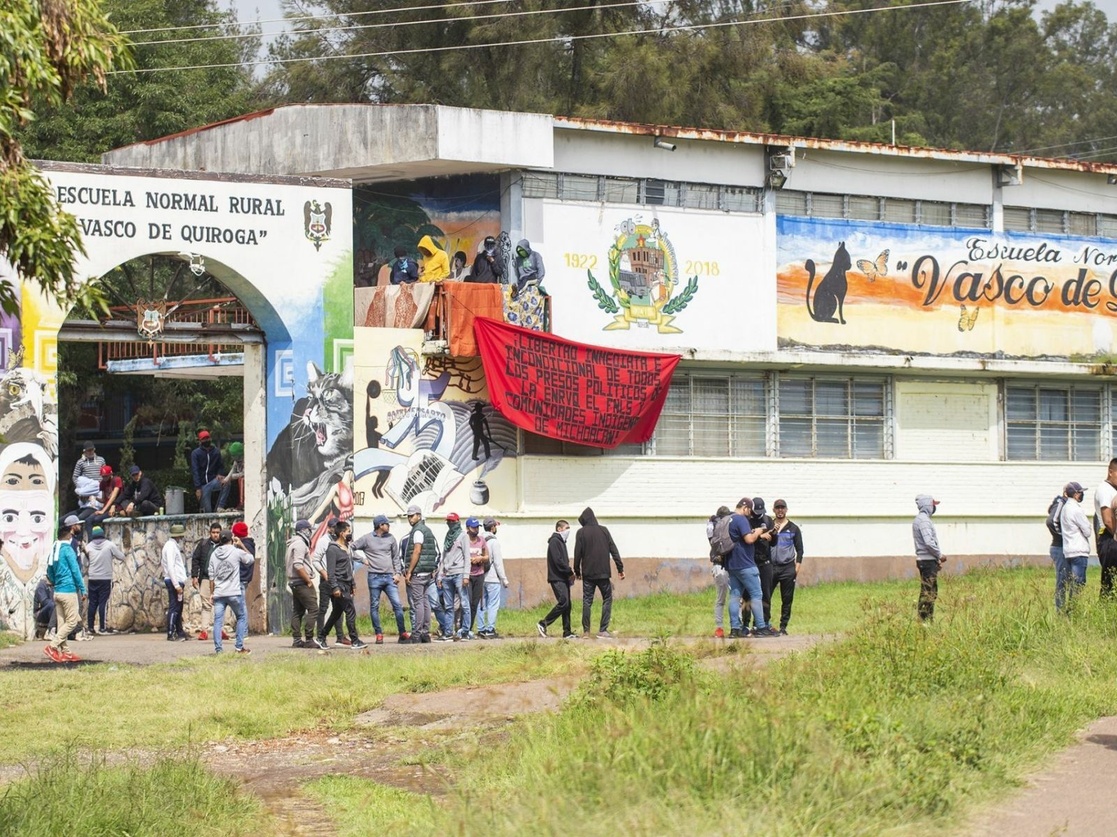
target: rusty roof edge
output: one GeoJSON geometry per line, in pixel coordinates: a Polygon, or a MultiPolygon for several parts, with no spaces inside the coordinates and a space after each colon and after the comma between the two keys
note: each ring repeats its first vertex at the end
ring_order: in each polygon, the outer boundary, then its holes
{"type": "Polygon", "coordinates": [[[1103,163],[1060,158],[1049,158],[993,152],[957,151],[948,149],[887,144],[863,141],[827,139],[776,134],[623,122],[566,116],[555,116],[554,124],[557,129],[569,129],[644,136],[661,136],[674,139],[737,143],[751,145],[773,145],[844,152],[872,153],[889,156],[918,158],[989,165],[1020,165],[1034,168],[1055,169],[1106,174],[1117,173],[1117,163],[1103,163]]]}

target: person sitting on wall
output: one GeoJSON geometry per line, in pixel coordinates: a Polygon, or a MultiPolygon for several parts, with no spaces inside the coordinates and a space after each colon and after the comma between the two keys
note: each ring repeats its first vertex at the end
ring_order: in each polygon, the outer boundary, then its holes
{"type": "Polygon", "coordinates": [[[409,284],[417,282],[419,278],[419,266],[417,262],[408,256],[406,248],[402,246],[395,246],[394,251],[394,259],[390,264],[389,280],[392,285],[409,284]]]}
{"type": "Polygon", "coordinates": [[[513,265],[516,282],[513,292],[513,296],[517,295],[530,284],[540,285],[545,275],[545,268],[541,254],[533,250],[527,238],[520,240],[516,247],[513,265]]]}
{"type": "Polygon", "coordinates": [[[450,274],[447,281],[461,282],[467,277],[466,269],[468,262],[468,257],[464,251],[456,251],[451,261],[450,274]]]}
{"type": "Polygon", "coordinates": [[[100,481],[90,477],[80,476],[75,480],[74,489],[78,497],[78,506],[74,513],[80,521],[85,521],[93,517],[101,506],[100,499],[100,481]]]}
{"type": "Polygon", "coordinates": [[[124,489],[123,481],[120,477],[115,475],[112,465],[105,464],[101,469],[100,491],[101,505],[94,515],[94,523],[100,522],[106,518],[115,516],[119,513],[124,489]]]}
{"type": "Polygon", "coordinates": [[[496,248],[496,239],[492,236],[487,236],[484,240],[482,249],[475,257],[470,275],[465,278],[465,282],[499,284],[504,282],[506,270],[502,257],[496,248]]]}
{"type": "Polygon", "coordinates": [[[123,500],[124,507],[123,513],[130,516],[155,515],[163,505],[163,497],[151,479],[145,476],[139,466],[133,465],[130,470],[131,481],[125,489],[123,500]]]}
{"type": "Polygon", "coordinates": [[[232,489],[236,482],[244,478],[244,444],[236,440],[228,446],[228,454],[231,460],[229,472],[226,476],[218,478],[222,484],[229,486],[229,493],[232,497],[227,503],[227,509],[239,509],[243,507],[239,489],[234,496],[232,489]]]}
{"type": "Polygon", "coordinates": [[[449,260],[447,254],[436,245],[430,236],[426,235],[419,241],[418,248],[421,255],[421,269],[419,281],[423,283],[434,283],[441,282],[450,276],[449,260]]]}
{"type": "Polygon", "coordinates": [[[191,454],[191,469],[196,498],[203,513],[210,514],[214,512],[214,494],[218,495],[216,507],[218,511],[223,511],[226,505],[231,487],[231,483],[222,480],[226,473],[220,450],[214,445],[209,431],[204,429],[197,434],[199,445],[191,454]]]}

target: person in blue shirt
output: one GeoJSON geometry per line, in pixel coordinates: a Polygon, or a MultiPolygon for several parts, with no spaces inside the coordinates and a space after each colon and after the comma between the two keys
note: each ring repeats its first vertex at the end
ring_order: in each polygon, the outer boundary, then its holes
{"type": "Polygon", "coordinates": [[[762,591],[759,572],[755,560],[755,543],[767,530],[762,526],[753,528],[749,519],[753,509],[751,498],[744,497],[739,502],[729,527],[729,532],[734,544],[726,568],[729,575],[731,638],[742,638],[749,635],[741,620],[740,609],[742,596],[747,593],[756,627],[751,635],[757,637],[768,637],[774,635],[764,618],[762,591]]]}
{"type": "Polygon", "coordinates": [[[402,246],[395,246],[394,251],[394,258],[390,265],[389,281],[393,285],[417,283],[419,276],[419,270],[417,261],[407,255],[407,250],[402,246]]]}

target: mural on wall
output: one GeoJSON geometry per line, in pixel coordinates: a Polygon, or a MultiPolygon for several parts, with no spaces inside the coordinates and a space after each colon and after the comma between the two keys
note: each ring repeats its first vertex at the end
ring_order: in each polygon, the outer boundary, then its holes
{"type": "Polygon", "coordinates": [[[429,513],[444,509],[460,512],[506,509],[514,496],[514,473],[501,463],[516,456],[517,430],[492,408],[479,358],[421,358],[422,333],[414,330],[357,329],[357,387],[364,395],[365,439],[353,457],[356,503],[363,516],[400,513],[413,502],[429,513]]]}
{"type": "Polygon", "coordinates": [[[907,352],[989,354],[1029,357],[1110,354],[1117,346],[1117,248],[1110,242],[1082,237],[1004,232],[782,216],[777,219],[778,253],[778,317],[780,346],[828,348],[870,347],[907,352]]]}
{"type": "Polygon", "coordinates": [[[764,267],[766,250],[762,216],[649,206],[587,205],[541,200],[544,236],[532,239],[532,246],[546,259],[546,287],[552,298],[553,333],[581,343],[631,350],[701,349],[768,352],[776,347],[775,289],[764,267]]]}
{"type": "MultiPolygon", "coordinates": [[[[460,281],[467,275],[485,237],[500,235],[500,175],[479,174],[362,186],[354,188],[354,241],[356,264],[353,280],[358,288],[388,284],[388,263],[392,260],[395,247],[403,246],[411,257],[418,257],[418,241],[428,234],[446,254],[451,267],[451,279],[460,281]]],[[[506,241],[505,264],[509,264],[510,247],[506,241]]]]}

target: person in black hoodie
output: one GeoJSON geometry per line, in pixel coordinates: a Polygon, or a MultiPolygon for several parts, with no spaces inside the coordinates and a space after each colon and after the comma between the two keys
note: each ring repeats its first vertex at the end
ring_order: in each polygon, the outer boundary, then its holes
{"type": "MultiPolygon", "coordinates": [[[[774,520],[765,513],[765,504],[762,497],[753,497],[753,506],[749,521],[753,528],[764,528],[764,532],[755,543],[754,559],[760,576],[765,625],[771,626],[771,602],[773,587],[773,567],[771,559],[771,545],[774,520]]],[[[754,617],[753,624],[755,630],[756,622],[754,617]]],[[[746,619],[745,628],[749,627],[746,619]]]]}
{"type": "Polygon", "coordinates": [[[600,589],[602,597],[602,608],[597,638],[611,638],[609,627],[611,616],[612,592],[610,558],[616,563],[619,579],[624,580],[623,564],[617,548],[608,529],[598,523],[592,508],[587,507],[579,517],[580,528],[576,536],[574,560],[574,574],[583,581],[582,628],[585,635],[590,632],[592,609],[596,589],[600,589]]]}
{"type": "Polygon", "coordinates": [[[570,566],[567,547],[570,526],[566,520],[558,520],[548,542],[547,551],[547,579],[556,598],[556,603],[552,610],[536,625],[540,636],[546,639],[548,626],[561,616],[563,628],[563,639],[576,639],[571,629],[571,612],[570,589],[574,582],[575,575],[570,566]]]}
{"type": "Polygon", "coordinates": [[[350,648],[357,650],[368,647],[360,639],[356,631],[356,615],[353,599],[354,582],[349,544],[351,540],[351,524],[346,521],[339,521],[336,526],[336,539],[329,544],[326,551],[327,578],[324,583],[328,585],[331,602],[330,613],[317,637],[316,646],[321,649],[326,649],[326,639],[344,614],[349,631],[350,648]]]}

